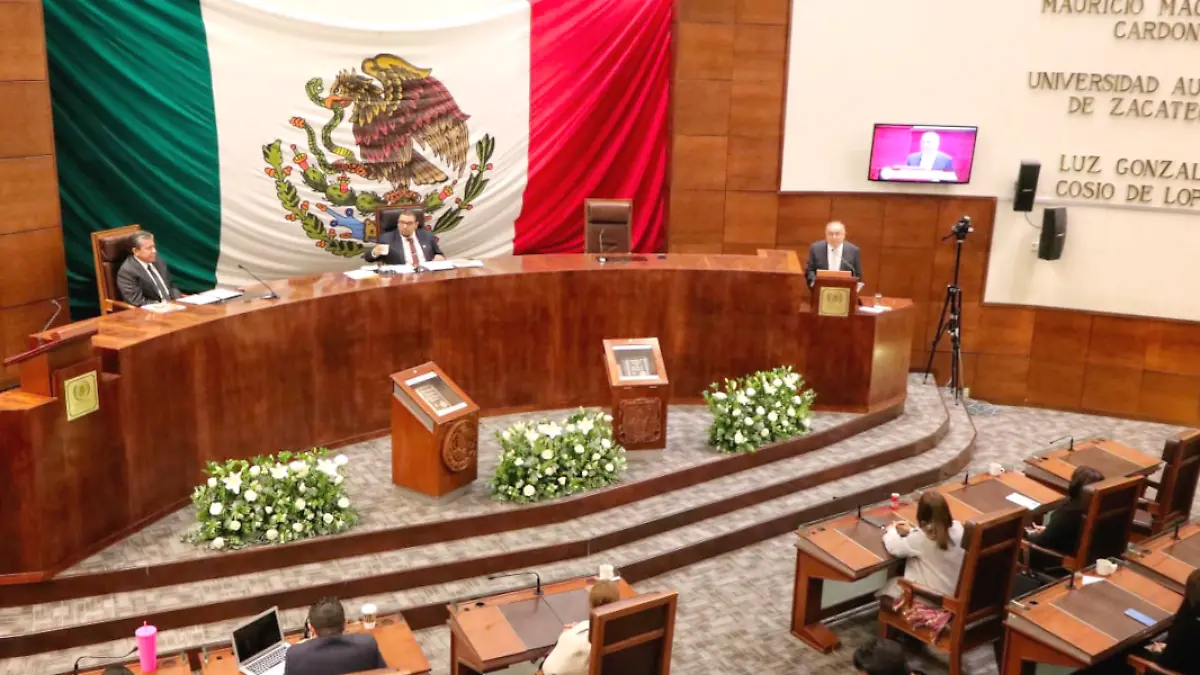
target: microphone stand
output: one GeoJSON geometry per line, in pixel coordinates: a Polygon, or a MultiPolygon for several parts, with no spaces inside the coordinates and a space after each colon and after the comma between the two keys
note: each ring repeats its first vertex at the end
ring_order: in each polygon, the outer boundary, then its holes
{"type": "Polygon", "coordinates": [[[238,268],[244,271],[248,274],[255,280],[267,289],[268,293],[262,296],[262,299],[269,300],[280,298],[268,284],[263,280],[243,265],[239,263],[238,268]]]}
{"type": "Polygon", "coordinates": [[[44,334],[54,322],[61,312],[62,308],[60,302],[56,299],[51,299],[52,304],[55,306],[55,311],[49,320],[45,324],[39,333],[37,346],[42,346],[45,341],[44,334]]]}
{"type": "Polygon", "coordinates": [[[534,571],[529,571],[525,572],[521,572],[489,575],[486,579],[492,580],[509,577],[534,575],[536,581],[535,596],[543,596],[543,591],[541,585],[540,575],[534,571]]]}

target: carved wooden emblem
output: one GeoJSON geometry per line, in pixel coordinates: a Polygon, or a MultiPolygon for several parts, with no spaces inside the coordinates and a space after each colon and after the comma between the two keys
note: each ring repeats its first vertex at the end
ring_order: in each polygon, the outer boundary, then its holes
{"type": "Polygon", "coordinates": [[[620,439],[620,443],[630,445],[656,442],[660,440],[663,434],[662,417],[662,400],[658,398],[644,397],[626,399],[620,401],[618,410],[620,439]]]}
{"type": "Polygon", "coordinates": [[[469,468],[477,453],[477,427],[473,419],[463,419],[455,423],[449,430],[444,439],[442,449],[442,459],[447,468],[452,472],[457,473],[469,468]]]}

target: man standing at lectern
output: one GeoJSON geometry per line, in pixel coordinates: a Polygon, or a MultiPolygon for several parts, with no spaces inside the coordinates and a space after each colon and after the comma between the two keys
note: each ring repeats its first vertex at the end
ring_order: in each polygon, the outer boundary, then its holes
{"type": "Polygon", "coordinates": [[[116,284],[121,300],[131,305],[139,306],[167,301],[181,297],[179,291],[173,286],[170,272],[165,262],[157,254],[154,236],[146,231],[140,231],[130,237],[132,253],[122,264],[116,274],[116,284]]]}
{"type": "Polygon", "coordinates": [[[376,244],[363,255],[366,262],[381,262],[385,264],[404,264],[416,267],[422,262],[434,260],[444,260],[444,255],[433,233],[423,228],[418,229],[416,215],[410,210],[400,212],[396,230],[382,232],[376,244]]]}
{"type": "Polygon", "coordinates": [[[862,284],[862,272],[860,250],[856,245],[845,241],[845,226],[840,221],[832,221],[825,226],[825,240],[812,243],[810,248],[806,266],[806,278],[810,288],[815,282],[816,275],[819,270],[850,271],[862,284]]]}

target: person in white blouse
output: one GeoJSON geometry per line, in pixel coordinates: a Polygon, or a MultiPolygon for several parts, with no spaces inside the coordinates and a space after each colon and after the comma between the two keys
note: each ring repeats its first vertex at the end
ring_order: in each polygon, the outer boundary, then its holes
{"type": "Polygon", "coordinates": [[[936,132],[928,131],[922,135],[920,143],[920,151],[909,155],[906,162],[907,166],[920,168],[925,170],[946,171],[953,171],[953,161],[951,156],[939,151],[940,143],[940,137],[936,132]]]}
{"type": "MultiPolygon", "coordinates": [[[[589,621],[583,621],[565,627],[555,646],[544,662],[539,672],[543,675],[587,675],[588,671],[591,649],[589,629],[589,621]]],[[[593,585],[589,592],[589,604],[592,609],[621,600],[617,582],[600,580],[593,585]]]]}
{"type": "Polygon", "coordinates": [[[850,271],[862,284],[862,265],[859,247],[846,241],[846,229],[843,223],[833,220],[825,226],[825,240],[814,242],[810,247],[806,267],[806,277],[810,288],[815,281],[817,270],[850,271]]]}
{"type": "Polygon", "coordinates": [[[914,529],[904,523],[895,524],[888,528],[883,537],[883,543],[887,551],[894,556],[906,558],[903,578],[947,596],[953,596],[956,590],[964,558],[964,552],[961,546],[964,530],[960,522],[952,520],[950,509],[943,495],[934,490],[922,494],[918,503],[917,516],[918,526],[914,529]]]}

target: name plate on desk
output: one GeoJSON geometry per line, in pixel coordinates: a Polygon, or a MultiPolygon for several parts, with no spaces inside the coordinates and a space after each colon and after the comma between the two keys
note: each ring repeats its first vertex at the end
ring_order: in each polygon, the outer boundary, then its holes
{"type": "Polygon", "coordinates": [[[831,316],[846,317],[850,315],[851,301],[851,292],[849,288],[841,287],[822,287],[820,290],[818,312],[820,316],[831,316]]]}
{"type": "Polygon", "coordinates": [[[95,412],[99,410],[99,397],[96,371],[91,371],[63,381],[67,420],[71,421],[95,412]]]}

